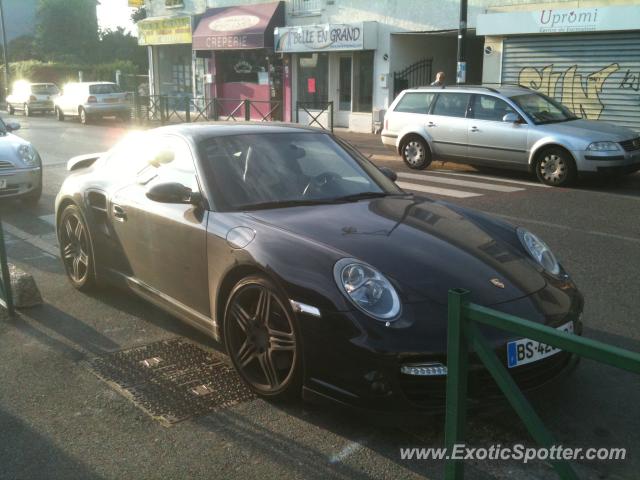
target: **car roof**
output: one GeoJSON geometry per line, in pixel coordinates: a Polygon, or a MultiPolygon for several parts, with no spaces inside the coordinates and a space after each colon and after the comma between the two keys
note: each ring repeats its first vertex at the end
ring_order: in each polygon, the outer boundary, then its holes
{"type": "Polygon", "coordinates": [[[101,85],[105,84],[112,85],[116,85],[116,83],[114,82],[100,81],[96,81],[94,82],[69,82],[68,85],[85,85],[89,86],[96,85],[101,85]]]}
{"type": "Polygon", "coordinates": [[[307,127],[296,124],[276,122],[266,122],[262,123],[250,122],[240,122],[231,124],[227,122],[206,122],[208,123],[170,125],[156,128],[149,131],[153,133],[174,134],[190,138],[197,142],[207,138],[225,136],[248,134],[281,133],[314,133],[318,134],[329,133],[328,131],[317,128],[307,127]]]}
{"type": "Polygon", "coordinates": [[[532,93],[536,92],[524,86],[514,85],[452,85],[450,86],[428,86],[412,88],[405,90],[405,92],[422,92],[426,91],[443,92],[483,93],[489,93],[500,94],[508,97],[521,94],[532,93]]]}

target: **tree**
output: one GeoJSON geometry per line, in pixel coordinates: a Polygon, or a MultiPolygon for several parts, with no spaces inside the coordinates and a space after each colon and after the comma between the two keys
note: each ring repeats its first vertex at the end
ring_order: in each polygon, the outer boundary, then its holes
{"type": "Polygon", "coordinates": [[[136,23],[146,18],[147,16],[146,8],[144,6],[137,9],[131,14],[131,18],[134,23],[136,23]]]}
{"type": "Polygon", "coordinates": [[[47,60],[56,61],[86,62],[94,59],[98,42],[98,28],[96,8],[97,0],[41,0],[37,13],[36,45],[43,58],[47,60]]]}
{"type": "Polygon", "coordinates": [[[142,71],[146,71],[148,67],[148,59],[146,47],[138,46],[137,38],[126,32],[124,28],[119,27],[115,30],[105,30],[100,32],[100,40],[98,50],[98,58],[101,63],[109,63],[118,60],[128,60],[134,63],[142,71]]]}
{"type": "Polygon", "coordinates": [[[8,44],[8,48],[9,58],[11,62],[35,59],[39,59],[36,48],[34,35],[22,35],[11,40],[8,44]]]}

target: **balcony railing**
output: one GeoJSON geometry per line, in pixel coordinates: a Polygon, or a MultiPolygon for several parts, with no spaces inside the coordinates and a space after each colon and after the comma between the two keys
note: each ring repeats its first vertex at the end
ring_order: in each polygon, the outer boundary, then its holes
{"type": "Polygon", "coordinates": [[[295,16],[317,15],[321,13],[324,7],[325,0],[291,0],[291,14],[295,16]]]}

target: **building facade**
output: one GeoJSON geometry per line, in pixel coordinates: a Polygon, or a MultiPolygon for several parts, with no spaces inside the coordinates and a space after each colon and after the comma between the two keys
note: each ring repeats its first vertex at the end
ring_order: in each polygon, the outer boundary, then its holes
{"type": "MultiPolygon", "coordinates": [[[[149,22],[185,17],[191,18],[192,43],[174,43],[173,54],[167,46],[150,45],[154,89],[159,93],[181,88],[196,97],[217,98],[234,97],[262,101],[277,101],[281,109],[279,119],[307,121],[308,110],[326,125],[328,112],[321,113],[330,103],[333,107],[334,125],[356,131],[371,132],[380,116],[402,88],[429,84],[439,70],[446,74],[448,84],[455,84],[459,3],[434,0],[288,0],[281,2],[268,21],[261,14],[265,0],[146,0],[149,22]],[[246,33],[253,34],[259,26],[263,44],[233,44],[246,33]]],[[[465,50],[467,83],[523,83],[569,103],[576,113],[587,117],[626,121],[632,104],[637,106],[638,52],[633,45],[637,45],[640,25],[636,15],[637,0],[620,0],[532,2],[525,0],[469,0],[465,50]],[[572,12],[587,23],[580,31],[569,18],[572,12]],[[572,83],[572,89],[563,88],[554,80],[558,74],[554,69],[562,68],[562,85],[572,83]],[[594,99],[601,90],[600,98],[610,99],[597,116],[598,101],[594,99]],[[595,66],[586,52],[599,52],[602,61],[595,66]],[[531,21],[522,19],[537,17],[542,24],[532,32],[531,21]],[[597,20],[590,23],[586,14],[598,10],[597,20]],[[604,66],[605,57],[615,53],[616,57],[604,66]],[[563,13],[566,26],[559,25],[563,13]],[[617,27],[615,18],[625,19],[617,27]],[[616,88],[625,94],[612,92],[616,88]]]]}

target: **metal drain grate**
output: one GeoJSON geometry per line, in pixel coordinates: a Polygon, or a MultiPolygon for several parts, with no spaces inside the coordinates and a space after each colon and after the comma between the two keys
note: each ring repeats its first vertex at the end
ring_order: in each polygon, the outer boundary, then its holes
{"type": "Polygon", "coordinates": [[[167,425],[198,416],[254,398],[253,394],[242,381],[231,365],[227,364],[223,356],[207,351],[196,345],[181,338],[175,338],[154,343],[141,347],[109,353],[88,361],[91,370],[102,379],[109,383],[150,415],[167,425]]]}

